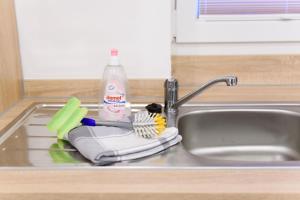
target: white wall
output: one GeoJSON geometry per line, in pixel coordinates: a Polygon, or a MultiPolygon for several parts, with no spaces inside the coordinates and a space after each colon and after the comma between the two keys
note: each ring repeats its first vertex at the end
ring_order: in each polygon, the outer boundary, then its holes
{"type": "Polygon", "coordinates": [[[107,62],[110,48],[119,48],[121,55],[121,60],[126,69],[129,78],[165,78],[170,75],[171,35],[171,0],[135,0],[15,0],[24,77],[26,79],[92,79],[101,77],[103,69],[107,62]]]}

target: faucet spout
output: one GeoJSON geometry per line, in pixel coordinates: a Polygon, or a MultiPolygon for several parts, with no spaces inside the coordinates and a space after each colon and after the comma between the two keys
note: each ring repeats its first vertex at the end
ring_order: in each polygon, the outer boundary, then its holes
{"type": "Polygon", "coordinates": [[[208,82],[195,91],[188,94],[183,97],[176,102],[171,106],[171,108],[176,109],[180,106],[193,98],[205,90],[213,85],[214,85],[221,82],[225,82],[227,86],[236,86],[238,81],[237,77],[235,76],[227,76],[219,78],[218,78],[208,82]]]}

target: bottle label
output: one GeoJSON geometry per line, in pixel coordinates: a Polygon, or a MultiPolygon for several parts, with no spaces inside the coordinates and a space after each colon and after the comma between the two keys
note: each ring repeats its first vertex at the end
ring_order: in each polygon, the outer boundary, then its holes
{"type": "Polygon", "coordinates": [[[126,102],[126,98],[125,89],[122,84],[121,84],[116,80],[112,81],[110,81],[106,86],[105,90],[103,106],[103,110],[105,114],[105,118],[108,120],[115,120],[113,121],[123,120],[126,116],[125,108],[126,102]]]}

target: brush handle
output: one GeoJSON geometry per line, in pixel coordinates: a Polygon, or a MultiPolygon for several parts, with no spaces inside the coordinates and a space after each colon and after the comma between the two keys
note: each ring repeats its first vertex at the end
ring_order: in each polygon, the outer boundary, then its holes
{"type": "Polygon", "coordinates": [[[129,129],[133,129],[133,126],[131,122],[127,122],[111,121],[97,121],[91,118],[83,118],[81,121],[82,125],[87,126],[108,126],[124,128],[129,129]]]}
{"type": "Polygon", "coordinates": [[[110,121],[97,121],[96,124],[96,126],[109,126],[123,128],[129,129],[133,129],[133,126],[131,122],[126,122],[110,121]]]}

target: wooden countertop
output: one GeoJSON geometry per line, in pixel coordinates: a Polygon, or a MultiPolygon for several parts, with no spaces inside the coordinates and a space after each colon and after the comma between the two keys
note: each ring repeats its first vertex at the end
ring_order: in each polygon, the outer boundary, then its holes
{"type": "MultiPolygon", "coordinates": [[[[296,199],[300,198],[300,169],[192,169],[173,170],[159,169],[109,169],[100,167],[92,170],[84,169],[77,170],[59,169],[25,169],[17,168],[0,170],[0,199],[28,199],[32,200],[39,199],[96,199],[165,199],[199,199],[212,200],[260,199],[264,200],[277,199],[296,199]]],[[[0,130],[2,130],[21,113],[33,104],[40,102],[61,102],[65,99],[25,98],[19,102],[6,112],[0,118],[0,130]]],[[[86,100],[92,103],[93,100],[86,100]]]]}
{"type": "Polygon", "coordinates": [[[74,200],[79,199],[94,199],[98,198],[105,199],[181,199],[214,199],[218,200],[253,199],[296,199],[300,198],[300,170],[191,170],[122,170],[118,169],[112,170],[99,169],[97,170],[21,170],[0,171],[0,198],[14,199],[18,197],[25,199],[61,199],[69,197],[74,200]]]}

